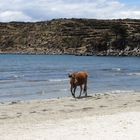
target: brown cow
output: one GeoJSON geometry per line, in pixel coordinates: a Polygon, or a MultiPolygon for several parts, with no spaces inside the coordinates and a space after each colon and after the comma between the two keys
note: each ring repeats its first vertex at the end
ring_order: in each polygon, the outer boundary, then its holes
{"type": "Polygon", "coordinates": [[[80,86],[80,93],[79,98],[81,96],[82,90],[84,94],[85,92],[85,96],[87,96],[87,81],[88,73],[83,71],[79,71],[81,72],[75,72],[71,74],[69,74],[71,88],[70,89],[73,97],[75,98],[75,93],[77,86],[80,86]],[[83,90],[83,85],[84,85],[84,89],[83,90]]]}

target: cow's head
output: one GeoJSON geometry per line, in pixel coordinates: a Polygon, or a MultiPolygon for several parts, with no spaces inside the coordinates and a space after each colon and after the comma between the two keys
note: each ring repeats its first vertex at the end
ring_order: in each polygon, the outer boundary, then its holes
{"type": "Polygon", "coordinates": [[[70,74],[68,74],[68,76],[70,79],[70,83],[72,86],[76,86],[77,83],[76,74],[74,73],[70,74]]]}

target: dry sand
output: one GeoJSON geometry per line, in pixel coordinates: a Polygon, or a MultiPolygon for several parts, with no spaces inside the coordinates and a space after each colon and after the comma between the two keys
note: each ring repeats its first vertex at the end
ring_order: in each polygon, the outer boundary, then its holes
{"type": "Polygon", "coordinates": [[[46,100],[26,101],[14,102],[4,103],[0,102],[0,140],[140,140],[140,93],[127,93],[123,94],[100,94],[85,98],[75,99],[70,97],[66,98],[46,100]]]}

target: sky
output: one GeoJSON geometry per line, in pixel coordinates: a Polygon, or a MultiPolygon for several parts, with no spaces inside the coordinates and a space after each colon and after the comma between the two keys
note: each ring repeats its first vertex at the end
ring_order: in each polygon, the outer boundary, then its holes
{"type": "Polygon", "coordinates": [[[59,18],[81,18],[100,19],[122,19],[127,18],[140,19],[140,0],[0,0],[0,22],[21,21],[29,22],[44,21],[59,18]]]}

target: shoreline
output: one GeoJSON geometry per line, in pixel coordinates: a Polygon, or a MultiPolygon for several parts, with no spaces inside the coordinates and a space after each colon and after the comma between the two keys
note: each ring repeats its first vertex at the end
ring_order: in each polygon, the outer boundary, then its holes
{"type": "MultiPolygon", "coordinates": [[[[117,128],[122,135],[123,140],[124,131],[120,131],[126,126],[122,124],[120,129],[117,123],[119,121],[126,122],[124,123],[131,122],[132,129],[135,125],[140,123],[140,93],[115,94],[109,94],[99,94],[87,97],[88,98],[75,99],[71,97],[66,97],[58,99],[33,100],[27,101],[11,102],[0,104],[0,139],[7,140],[22,139],[39,139],[44,140],[42,139],[48,138],[48,139],[52,137],[52,140],[59,140],[64,137],[70,140],[72,139],[74,134],[76,134],[76,138],[80,139],[83,135],[90,139],[90,137],[100,140],[104,133],[100,132],[101,136],[96,138],[94,130],[99,131],[102,129],[102,125],[97,126],[94,124],[100,124],[100,123],[104,125],[104,131],[111,132],[117,137],[112,140],[116,140],[119,136],[114,127],[115,124],[117,128]],[[88,134],[93,130],[93,134],[88,134]],[[66,136],[63,132],[67,131],[66,136]],[[104,123],[108,123],[109,125],[105,125],[104,123]]],[[[140,138],[140,135],[137,129],[136,131],[138,135],[134,136],[140,138]]],[[[133,140],[129,139],[127,136],[127,140],[133,140]]],[[[129,124],[128,126],[127,125],[129,131],[129,124]]]]}
{"type": "Polygon", "coordinates": [[[0,52],[0,55],[65,55],[80,56],[91,56],[92,58],[92,56],[107,57],[140,57],[140,55],[138,54],[135,55],[135,54],[126,55],[126,54],[115,53],[109,54],[104,53],[100,52],[102,53],[93,54],[87,53],[83,54],[75,53],[59,53],[51,52],[53,53],[39,52],[0,52]]]}

